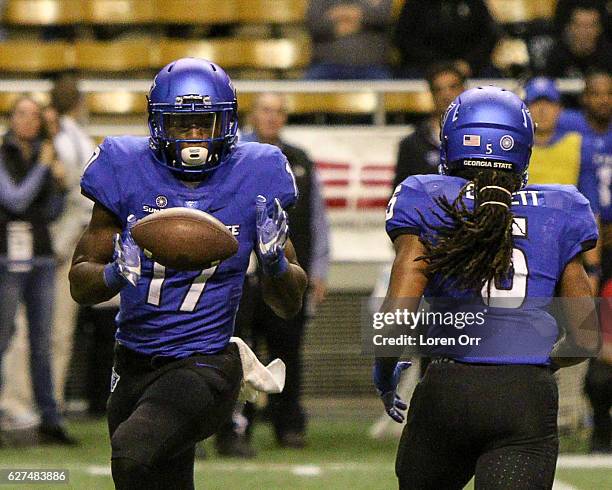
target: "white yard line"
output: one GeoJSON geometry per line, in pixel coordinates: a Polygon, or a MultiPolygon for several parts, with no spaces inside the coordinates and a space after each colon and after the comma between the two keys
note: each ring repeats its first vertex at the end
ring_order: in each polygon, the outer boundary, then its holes
{"type": "Polygon", "coordinates": [[[574,468],[578,469],[597,468],[612,468],[612,455],[560,455],[556,464],[558,469],[569,469],[574,468]]]}
{"type": "MultiPolygon", "coordinates": [[[[229,472],[237,471],[246,472],[288,472],[301,476],[317,476],[326,471],[336,472],[341,471],[353,471],[368,472],[378,470],[386,466],[393,468],[392,460],[388,464],[357,462],[336,462],[313,464],[304,464],[300,465],[283,463],[264,463],[236,461],[198,461],[195,466],[196,470],[201,471],[207,470],[229,472]]],[[[580,455],[563,455],[558,458],[557,469],[573,469],[612,468],[612,456],[602,455],[598,456],[580,455]]],[[[110,466],[98,465],[75,466],[76,470],[84,470],[91,475],[110,475],[110,466]]],[[[557,490],[570,489],[569,485],[559,482],[557,490]]]]}
{"type": "Polygon", "coordinates": [[[316,465],[301,465],[297,466],[294,466],[291,471],[293,475],[300,476],[313,477],[320,476],[322,472],[321,466],[316,465]]]}
{"type": "Polygon", "coordinates": [[[578,490],[578,487],[568,484],[562,481],[556,479],[553,484],[552,490],[578,490]]]}

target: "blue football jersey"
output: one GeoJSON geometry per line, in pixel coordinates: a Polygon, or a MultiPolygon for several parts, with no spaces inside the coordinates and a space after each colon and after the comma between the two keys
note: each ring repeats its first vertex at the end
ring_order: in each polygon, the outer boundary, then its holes
{"type": "Polygon", "coordinates": [[[596,181],[598,197],[600,218],[603,223],[612,223],[612,131],[605,134],[593,136],[585,139],[585,146],[586,158],[591,161],[593,170],[597,177],[596,181]]]}
{"type": "MultiPolygon", "coordinates": [[[[568,262],[578,254],[595,246],[598,236],[597,226],[588,201],[574,186],[550,185],[530,185],[513,195],[511,208],[514,215],[513,231],[514,239],[513,262],[514,274],[502,284],[487,284],[479,294],[454,289],[434,277],[430,279],[424,294],[433,311],[456,314],[480,312],[482,321],[465,327],[436,323],[428,326],[427,337],[454,340],[447,345],[435,345],[429,348],[429,355],[444,356],[467,362],[510,364],[548,364],[550,352],[559,334],[557,323],[549,310],[557,285],[568,262]],[[460,335],[481,339],[477,345],[460,345],[460,335]]],[[[386,230],[392,240],[400,234],[428,235],[432,232],[424,223],[439,226],[444,215],[433,199],[445,196],[451,203],[468,182],[464,178],[436,175],[410,176],[396,188],[387,208],[386,230]]],[[[468,209],[473,209],[473,193],[468,189],[464,201],[468,209]]]]}
{"type": "MultiPolygon", "coordinates": [[[[561,114],[557,123],[556,133],[563,134],[572,131],[578,131],[584,137],[583,150],[583,162],[591,162],[591,168],[596,177],[596,192],[598,196],[600,218],[603,223],[612,223],[612,122],[608,125],[608,130],[604,133],[596,132],[589,123],[583,111],[566,109],[561,114]]],[[[581,189],[587,198],[591,199],[588,189],[581,189]]],[[[589,188],[588,178],[582,181],[589,188]]]]}
{"type": "Polygon", "coordinates": [[[195,188],[188,187],[174,176],[149,147],[148,137],[112,137],[105,140],[96,151],[85,169],[81,182],[82,193],[114,214],[125,228],[129,215],[139,219],[159,210],[174,207],[189,207],[209,213],[225,224],[239,242],[239,249],[235,255],[212,268],[201,271],[176,271],[157,264],[141,253],[142,275],[136,286],[127,285],[121,291],[121,306],[117,319],[118,329],[116,337],[120,343],[133,350],[149,355],[185,357],[194,353],[215,353],[224,348],[233,332],[235,317],[241,296],[243,281],[251,253],[256,243],[255,197],[261,193],[270,203],[277,197],[285,208],[292,206],[298,196],[295,181],[286,157],[274,146],[256,143],[237,144],[219,167],[208,173],[205,179],[195,188]]]}

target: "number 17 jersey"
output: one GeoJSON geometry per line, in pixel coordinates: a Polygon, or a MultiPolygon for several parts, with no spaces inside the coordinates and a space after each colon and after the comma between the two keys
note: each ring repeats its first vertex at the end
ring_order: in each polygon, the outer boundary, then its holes
{"type": "MultiPolygon", "coordinates": [[[[574,186],[560,185],[530,185],[513,195],[511,210],[514,216],[513,229],[514,247],[512,260],[514,273],[504,284],[486,284],[480,294],[458,290],[450,287],[435,276],[429,280],[424,295],[435,310],[457,314],[467,310],[480,312],[482,321],[460,328],[454,325],[436,323],[429,326],[427,334],[431,338],[452,339],[449,345],[435,345],[428,351],[430,355],[450,357],[465,362],[512,364],[548,364],[550,352],[559,335],[557,323],[550,310],[557,286],[567,264],[578,254],[594,247],[598,237],[597,225],[588,201],[574,186]],[[481,339],[477,345],[460,345],[460,335],[481,339]]],[[[468,181],[459,177],[435,175],[410,176],[396,188],[387,208],[386,230],[392,240],[402,234],[414,234],[424,237],[432,232],[427,225],[440,226],[443,212],[434,200],[444,196],[452,203],[468,181]]],[[[469,210],[473,209],[473,193],[468,189],[464,201],[469,210]]]]}
{"type": "Polygon", "coordinates": [[[106,139],[94,154],[84,172],[81,182],[82,193],[116,216],[125,233],[128,217],[133,216],[137,220],[157,211],[174,207],[189,207],[209,213],[225,224],[239,242],[238,253],[214,267],[203,271],[179,271],[166,268],[141,254],[141,276],[136,287],[127,284],[121,291],[121,305],[117,320],[117,341],[128,348],[147,355],[160,355],[180,358],[196,353],[214,353],[223,349],[231,337],[250,255],[256,243],[255,211],[256,195],[264,195],[270,204],[277,197],[284,208],[292,207],[297,197],[295,181],[285,156],[274,146],[256,143],[237,144],[219,166],[205,175],[203,181],[193,188],[179,181],[150,148],[146,137],[119,137],[106,139]]]}

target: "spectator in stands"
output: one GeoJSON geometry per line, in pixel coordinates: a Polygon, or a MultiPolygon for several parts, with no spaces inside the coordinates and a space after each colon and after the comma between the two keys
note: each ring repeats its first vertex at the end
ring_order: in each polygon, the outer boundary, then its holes
{"type": "Polygon", "coordinates": [[[559,118],[558,127],[560,131],[575,131],[580,133],[585,137],[602,138],[607,140],[612,139],[612,78],[609,72],[598,69],[592,69],[586,75],[584,81],[584,90],[580,98],[581,110],[571,109],[564,110],[559,118]]]}
{"type": "Polygon", "coordinates": [[[610,24],[612,21],[607,5],[609,0],[557,0],[554,15],[554,26],[556,34],[561,37],[568,19],[570,18],[571,12],[576,6],[588,5],[597,8],[600,12],[604,30],[608,41],[612,41],[612,27],[610,24]]]}
{"type": "MultiPolygon", "coordinates": [[[[577,132],[563,132],[557,126],[562,111],[561,96],[553,80],[541,76],[529,81],[525,87],[525,101],[528,106],[534,121],[537,125],[529,170],[529,184],[556,184],[575,185],[588,200],[595,215],[599,216],[599,198],[597,174],[594,166],[590,141],[586,140],[577,132]]],[[[600,272],[600,246],[584,253],[585,261],[585,268],[590,277],[594,292],[598,290],[600,272]]]]}
{"type": "Polygon", "coordinates": [[[109,382],[111,378],[113,361],[113,351],[116,331],[115,318],[119,311],[119,296],[109,301],[90,307],[79,307],[76,322],[76,326],[71,344],[72,350],[68,366],[64,388],[66,407],[71,408],[73,413],[79,413],[86,410],[88,416],[95,418],[102,417],[106,414],[106,406],[109,395],[109,382]],[[79,403],[85,400],[85,405],[79,403]]]}
{"type": "MultiPolygon", "coordinates": [[[[599,201],[602,225],[605,228],[612,227],[611,184],[612,178],[612,78],[609,72],[598,70],[593,70],[585,77],[585,87],[580,99],[583,110],[565,110],[558,119],[558,132],[576,131],[581,134],[586,145],[598,177],[599,201]]],[[[602,271],[604,279],[612,277],[612,247],[604,247],[602,265],[604,270],[602,271]]],[[[604,245],[607,241],[601,240],[604,245]]]]}
{"type": "Polygon", "coordinates": [[[312,63],[305,75],[305,79],[384,79],[391,78],[391,73],[387,66],[388,46],[387,28],[391,22],[391,0],[309,0],[307,14],[307,26],[312,39],[313,47],[312,63]]]}
{"type": "Polygon", "coordinates": [[[56,225],[54,236],[55,251],[60,261],[64,262],[69,259],[78,239],[88,222],[92,206],[90,201],[82,197],[80,191],[80,179],[84,166],[95,150],[95,143],[82,126],[81,121],[86,113],[85,100],[78,88],[77,78],[70,74],[64,74],[57,79],[51,92],[51,108],[56,110],[59,116],[59,128],[53,139],[56,150],[66,169],[69,193],[66,205],[66,210],[61,219],[56,225]]]}
{"type": "Polygon", "coordinates": [[[602,291],[601,319],[602,337],[603,344],[599,357],[590,361],[585,380],[585,389],[593,411],[593,430],[591,435],[590,448],[591,453],[612,454],[612,419],[610,412],[612,405],[612,279],[607,284],[602,291]]]}
{"type": "Polygon", "coordinates": [[[599,358],[590,362],[585,381],[585,389],[593,410],[593,431],[591,437],[591,451],[609,453],[611,449],[612,423],[609,412],[612,402],[612,198],[612,78],[608,72],[593,69],[585,78],[585,88],[581,98],[582,110],[567,110],[559,118],[559,127],[565,131],[576,131],[582,134],[583,138],[591,143],[592,160],[598,175],[598,183],[600,210],[602,254],[602,292],[601,320],[604,344],[599,358]]]}
{"type": "Polygon", "coordinates": [[[406,0],[395,27],[394,42],[399,51],[400,61],[398,76],[402,78],[423,78],[429,65],[434,61],[449,61],[457,63],[466,77],[491,77],[497,74],[491,63],[491,54],[499,36],[498,27],[491,16],[484,0],[406,0]]]}
{"type": "Polygon", "coordinates": [[[561,96],[553,80],[542,77],[531,79],[525,86],[525,100],[537,125],[535,137],[535,143],[531,160],[529,180],[532,183],[549,183],[578,185],[581,190],[593,204],[598,203],[595,180],[591,174],[592,167],[583,167],[584,160],[582,138],[579,133],[559,131],[558,124],[562,111],[561,96]]]}
{"type": "Polygon", "coordinates": [[[270,358],[280,357],[286,364],[286,381],[283,393],[269,396],[269,413],[279,445],[283,447],[302,448],[305,444],[306,415],[301,402],[302,378],[302,347],[306,323],[325,296],[329,253],[328,224],[319,181],[313,164],[304,151],[284,141],[281,137],[281,132],[287,121],[287,110],[285,98],[280,94],[266,93],[259,95],[249,118],[254,132],[242,136],[241,140],[272,144],[279,147],[286,156],[293,171],[300,197],[296,206],[288,212],[291,225],[291,237],[299,260],[307,272],[310,281],[309,290],[302,311],[291,320],[284,320],[277,316],[264,304],[257,276],[247,277],[236,325],[242,336],[251,336],[256,347],[258,338],[264,338],[270,358]]]}
{"type": "Polygon", "coordinates": [[[55,151],[43,128],[41,107],[30,97],[22,96],[15,103],[10,113],[9,129],[0,148],[0,361],[7,349],[15,330],[15,318],[18,305],[23,301],[27,314],[29,333],[31,375],[35,400],[41,415],[40,436],[43,441],[62,444],[71,444],[75,442],[65,431],[54,393],[50,348],[55,288],[55,262],[49,229],[49,225],[62,211],[66,186],[66,174],[63,164],[57,160],[55,151]]]}
{"type": "Polygon", "coordinates": [[[562,31],[560,40],[550,52],[546,61],[545,72],[548,77],[583,77],[590,68],[600,68],[608,71],[612,71],[612,46],[603,34],[602,13],[599,9],[596,2],[584,2],[573,6],[569,12],[569,16],[566,20],[562,31]]]}
{"type": "Polygon", "coordinates": [[[64,382],[66,398],[73,398],[68,385],[79,375],[84,382],[88,413],[93,416],[104,416],[113,359],[114,334],[115,330],[114,319],[118,311],[118,300],[112,300],[93,307],[79,306],[74,329],[75,302],[70,298],[68,276],[69,260],[79,238],[88,223],[93,203],[80,194],[80,177],[86,163],[94,152],[95,144],[81,124],[86,115],[86,101],[79,89],[77,78],[71,74],[64,74],[57,79],[51,92],[51,105],[47,110],[59,113],[58,128],[54,136],[54,145],[61,160],[66,166],[68,181],[68,192],[65,212],[52,228],[56,254],[60,262],[60,270],[58,276],[58,290],[64,293],[65,300],[58,302],[58,307],[63,309],[55,328],[63,331],[62,340],[54,349],[54,359],[64,367],[60,372],[72,377],[64,382]],[[81,373],[76,373],[74,364],[81,353],[85,356],[85,364],[81,373]]]}
{"type": "Polygon", "coordinates": [[[438,169],[440,138],[439,140],[441,118],[450,103],[462,92],[466,89],[464,76],[454,63],[437,63],[428,69],[427,79],[433,102],[433,112],[424,121],[417,125],[413,133],[401,140],[398,155],[393,185],[393,189],[406,178],[411,175],[437,173],[438,169]]]}

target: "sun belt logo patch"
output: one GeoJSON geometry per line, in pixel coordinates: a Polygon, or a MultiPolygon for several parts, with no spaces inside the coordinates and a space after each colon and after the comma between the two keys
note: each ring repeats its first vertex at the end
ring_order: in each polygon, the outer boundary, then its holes
{"type": "Polygon", "coordinates": [[[507,151],[511,150],[514,146],[514,140],[512,136],[508,135],[504,135],[500,140],[500,145],[503,150],[507,151]]]}
{"type": "Polygon", "coordinates": [[[157,206],[160,208],[164,208],[167,204],[167,202],[168,202],[166,197],[162,195],[158,196],[157,195],[156,202],[155,200],[157,206]]]}

